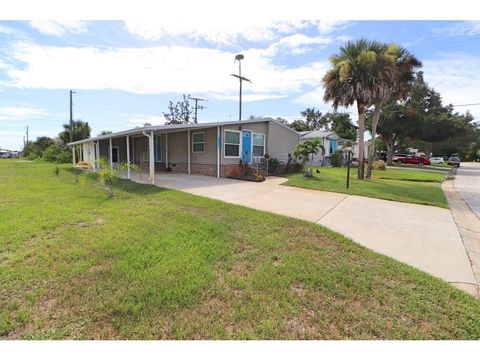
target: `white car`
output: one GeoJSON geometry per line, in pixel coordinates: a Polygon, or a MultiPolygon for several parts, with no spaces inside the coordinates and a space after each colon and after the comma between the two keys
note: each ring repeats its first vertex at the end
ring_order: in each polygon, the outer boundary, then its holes
{"type": "Polygon", "coordinates": [[[430,158],[431,165],[432,164],[444,164],[444,161],[442,157],[434,157],[430,158]]]}

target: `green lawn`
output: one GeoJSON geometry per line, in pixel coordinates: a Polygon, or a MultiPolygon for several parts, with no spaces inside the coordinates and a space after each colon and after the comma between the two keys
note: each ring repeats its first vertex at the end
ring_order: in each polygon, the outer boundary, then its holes
{"type": "Polygon", "coordinates": [[[0,166],[0,338],[44,339],[89,338],[154,339],[159,338],[248,339],[252,338],[325,339],[419,338],[424,339],[480,339],[480,301],[431,276],[368,250],[337,234],[311,223],[236,206],[183,193],[122,181],[115,186],[115,198],[108,198],[90,178],[76,184],[71,172],[62,167],[59,178],[54,175],[53,165],[37,162],[27,164],[2,159],[0,166]]]}
{"type": "Polygon", "coordinates": [[[408,169],[390,168],[384,171],[373,171],[372,179],[368,180],[360,181],[356,179],[358,169],[352,168],[350,176],[350,188],[346,190],[346,168],[331,168],[323,167],[319,169],[320,173],[314,172],[314,178],[306,178],[300,173],[287,175],[288,181],[284,185],[356,195],[391,200],[436,206],[448,208],[445,196],[440,185],[445,178],[446,174],[419,170],[408,169]]]}

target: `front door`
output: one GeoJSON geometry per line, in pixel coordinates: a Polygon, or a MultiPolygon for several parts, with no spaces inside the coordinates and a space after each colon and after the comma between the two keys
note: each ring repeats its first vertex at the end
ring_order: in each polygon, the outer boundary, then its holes
{"type": "Polygon", "coordinates": [[[119,148],[117,147],[112,147],[112,163],[114,168],[117,168],[119,164],[119,148]]]}
{"type": "Polygon", "coordinates": [[[251,163],[252,155],[252,132],[249,130],[243,130],[242,133],[242,161],[245,163],[251,163]]]}

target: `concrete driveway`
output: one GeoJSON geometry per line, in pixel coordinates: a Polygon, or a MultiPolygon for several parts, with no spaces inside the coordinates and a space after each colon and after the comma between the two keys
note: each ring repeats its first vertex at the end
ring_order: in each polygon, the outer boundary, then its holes
{"type": "MultiPolygon", "coordinates": [[[[467,254],[450,210],[431,206],[417,205],[350,195],[297,188],[280,185],[287,180],[279,177],[270,177],[262,183],[256,183],[229,179],[180,174],[162,173],[156,175],[156,186],[178,190],[260,210],[293,217],[323,225],[348,237],[360,244],[375,251],[391,257],[415,267],[442,279],[468,292],[476,295],[478,286],[467,254]]],[[[133,180],[148,183],[147,176],[143,174],[136,174],[133,180]]]]}

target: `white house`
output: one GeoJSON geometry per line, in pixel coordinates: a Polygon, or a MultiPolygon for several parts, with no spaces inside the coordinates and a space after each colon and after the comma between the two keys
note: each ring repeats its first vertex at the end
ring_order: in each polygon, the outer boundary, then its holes
{"type": "Polygon", "coordinates": [[[338,150],[342,143],[343,139],[337,134],[333,131],[327,130],[316,130],[310,131],[300,132],[300,143],[310,140],[319,139],[325,150],[324,154],[320,149],[318,152],[313,158],[312,164],[318,166],[330,165],[330,158],[333,153],[338,150]]]}

